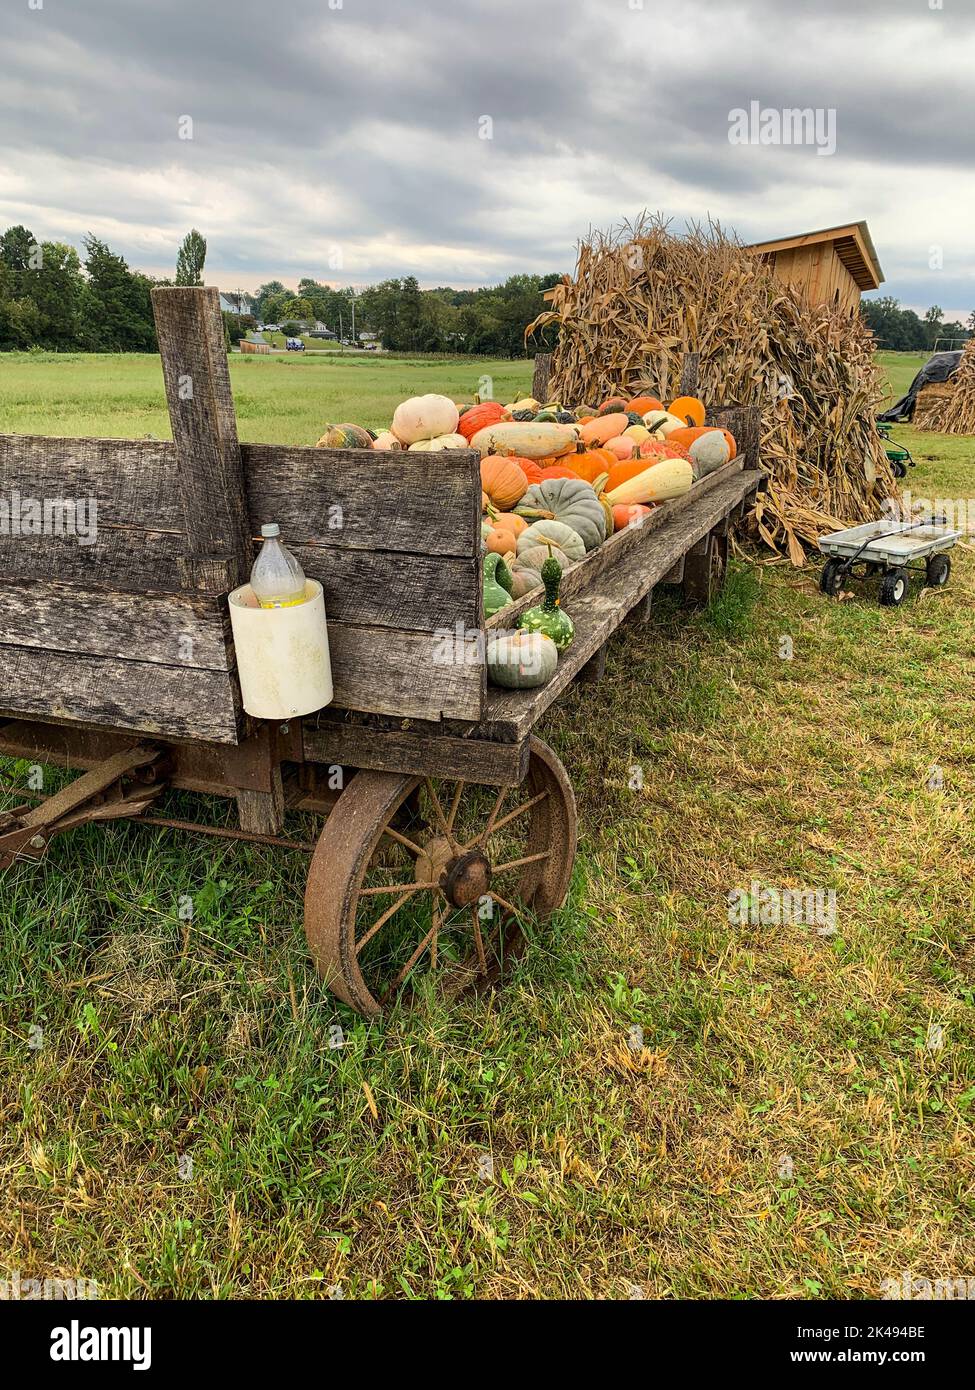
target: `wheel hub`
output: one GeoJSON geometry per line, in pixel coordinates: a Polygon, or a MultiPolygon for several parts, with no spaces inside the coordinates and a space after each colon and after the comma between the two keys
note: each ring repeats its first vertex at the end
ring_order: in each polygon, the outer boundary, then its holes
{"type": "Polygon", "coordinates": [[[489,891],[492,875],[491,863],[481,850],[476,849],[458,856],[445,838],[439,837],[428,842],[417,860],[415,868],[415,881],[421,883],[438,883],[453,907],[460,908],[473,904],[489,891]]]}

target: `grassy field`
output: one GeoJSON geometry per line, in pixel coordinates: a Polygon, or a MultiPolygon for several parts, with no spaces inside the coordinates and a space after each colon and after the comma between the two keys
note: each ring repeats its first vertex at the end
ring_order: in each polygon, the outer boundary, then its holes
{"type": "MultiPolygon", "coordinates": [[[[531,387],[531,361],[458,358],[422,358],[292,354],[285,357],[231,356],[229,361],[241,441],[313,445],[327,423],[354,422],[374,429],[387,428],[396,405],[409,396],[437,390],[461,400],[471,398],[489,382],[497,399],[521,396],[531,387]]],[[[13,353],[0,357],[0,431],[61,435],[172,438],[158,356],[137,354],[90,356],[75,354],[13,353]]]]}
{"type": "MultiPolygon", "coordinates": [[[[876,1298],[884,1278],[975,1276],[975,954],[972,949],[975,770],[974,563],[964,548],[948,587],[881,611],[872,593],[829,603],[817,591],[817,573],[739,558],[720,602],[696,615],[662,598],[648,627],[613,639],[604,684],[573,689],[537,730],[561,755],[577,788],[581,840],[571,901],[504,990],[444,1012],[432,1004],[369,1026],[333,1001],[310,969],[301,927],[304,857],[119,825],[58,840],[43,868],[18,867],[0,880],[0,1173],[0,1263],[28,1277],[83,1275],[112,1297],[324,1297],[338,1286],[346,1298],[628,1298],[876,1298]],[[836,929],[730,924],[727,894],[753,884],[836,892],[836,929]],[[179,921],[179,897],[195,896],[194,923],[179,921]],[[348,1045],[329,1047],[338,1022],[348,1045]]],[[[372,379],[380,364],[233,364],[244,438],[311,438],[323,418],[379,420],[408,389],[470,390],[469,365],[394,364],[395,381],[372,379]]],[[[62,363],[0,363],[5,428],[165,434],[161,388],[144,362],[62,363]]],[[[911,488],[975,496],[975,441],[925,436],[911,488]]],[[[221,805],[183,797],[181,810],[223,818],[221,805]]]]}

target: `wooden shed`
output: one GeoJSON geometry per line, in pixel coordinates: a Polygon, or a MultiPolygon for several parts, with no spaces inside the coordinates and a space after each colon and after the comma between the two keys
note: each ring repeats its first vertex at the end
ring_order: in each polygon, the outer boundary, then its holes
{"type": "Polygon", "coordinates": [[[847,309],[851,315],[857,312],[862,291],[878,289],[884,278],[866,221],[853,223],[753,244],[745,248],[769,263],[778,279],[798,290],[809,304],[832,303],[847,309]]]}

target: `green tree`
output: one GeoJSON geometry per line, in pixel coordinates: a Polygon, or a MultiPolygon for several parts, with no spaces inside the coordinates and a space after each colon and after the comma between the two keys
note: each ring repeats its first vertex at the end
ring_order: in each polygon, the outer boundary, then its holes
{"type": "Polygon", "coordinates": [[[185,237],[179,249],[177,260],[176,279],[176,286],[202,286],[203,282],[202,274],[207,251],[207,242],[194,227],[185,237]]]}
{"type": "Polygon", "coordinates": [[[257,291],[254,298],[254,310],[257,317],[260,322],[276,321],[273,315],[269,312],[268,301],[275,299],[285,300],[290,297],[286,287],[281,281],[273,280],[260,286],[257,291]]]}
{"type": "Polygon", "coordinates": [[[89,233],[84,239],[87,280],[83,305],[85,345],[92,351],[158,351],[152,314],[150,294],[153,282],[138,272],[133,273],[123,258],[111,252],[104,242],[89,233]]]}
{"type": "Polygon", "coordinates": [[[0,238],[0,261],[11,270],[15,272],[25,272],[37,268],[39,247],[32,233],[23,224],[9,227],[0,238]]]}

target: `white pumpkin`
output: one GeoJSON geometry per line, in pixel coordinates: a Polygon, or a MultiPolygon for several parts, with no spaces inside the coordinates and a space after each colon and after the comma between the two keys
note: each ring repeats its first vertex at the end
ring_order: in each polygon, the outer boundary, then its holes
{"type": "Polygon", "coordinates": [[[690,446],[689,452],[696,478],[702,478],[724,466],[730,460],[730,448],[722,431],[716,429],[697,437],[690,446]]]}
{"type": "Polygon", "coordinates": [[[409,445],[424,439],[431,439],[455,432],[457,428],[459,413],[455,403],[443,395],[428,394],[404,401],[396,408],[391,425],[392,433],[403,443],[409,445]]]}
{"type": "Polygon", "coordinates": [[[657,439],[666,439],[674,430],[687,428],[686,422],[666,411],[655,410],[646,413],[643,417],[644,424],[657,439]]]}
{"type": "Polygon", "coordinates": [[[409,445],[409,451],[438,451],[454,449],[467,449],[471,447],[466,439],[458,433],[448,433],[434,438],[420,440],[409,445]]]}
{"type": "Polygon", "coordinates": [[[373,442],[373,448],[378,450],[393,451],[399,451],[403,449],[403,443],[389,430],[384,430],[378,434],[373,442]]]}

